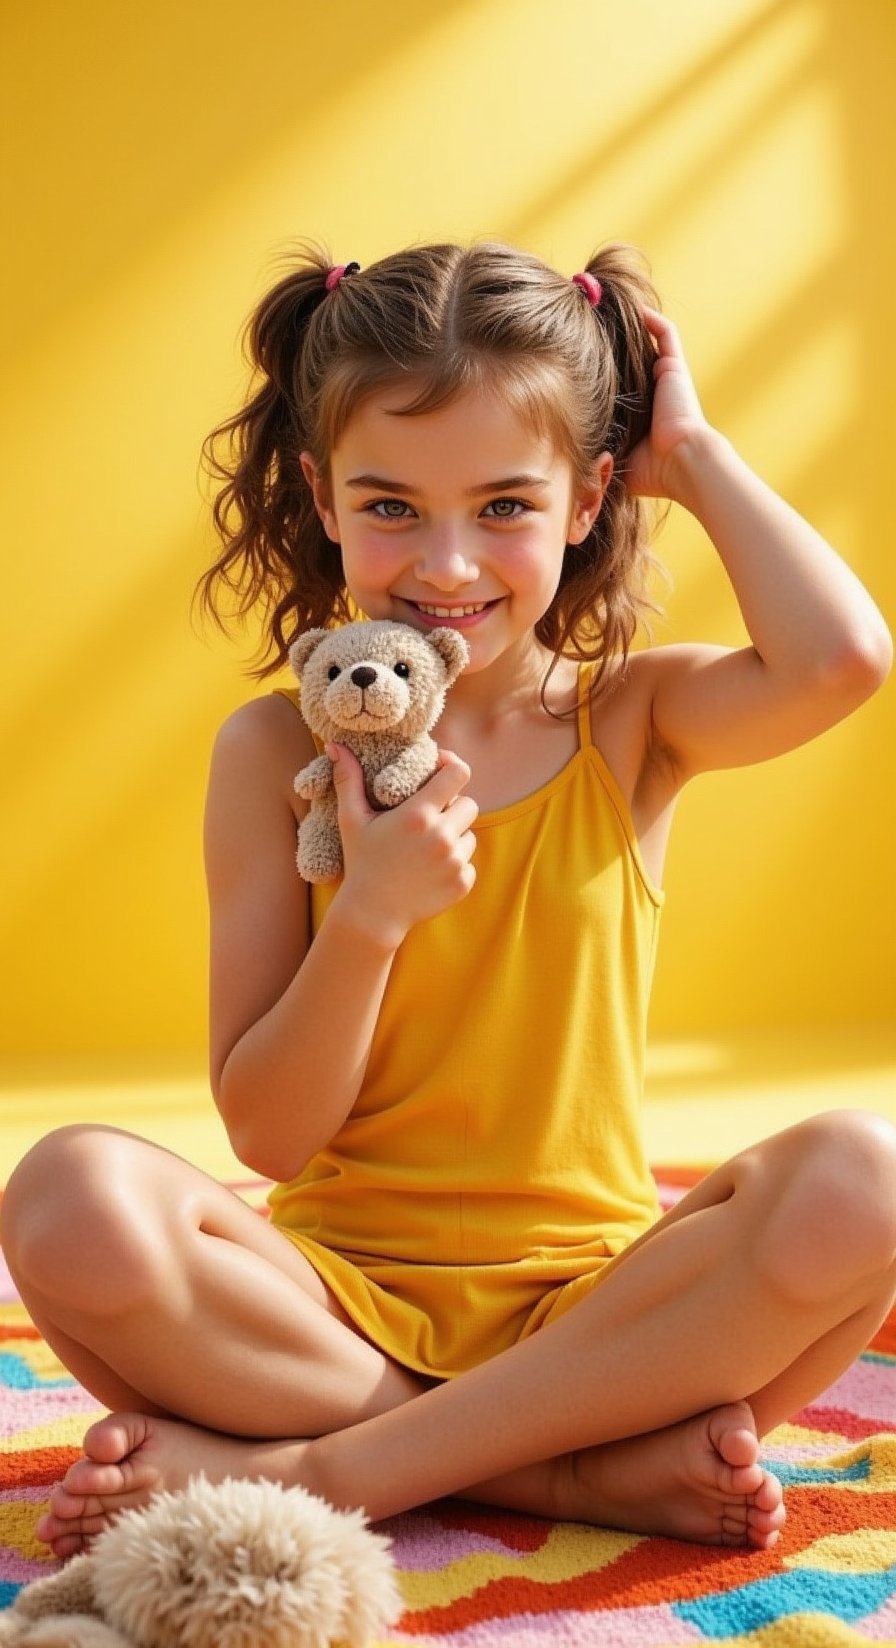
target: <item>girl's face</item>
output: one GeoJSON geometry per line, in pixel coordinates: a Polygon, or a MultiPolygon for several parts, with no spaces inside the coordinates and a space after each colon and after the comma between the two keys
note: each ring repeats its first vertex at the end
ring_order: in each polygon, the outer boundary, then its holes
{"type": "Polygon", "coordinates": [[[596,465],[592,483],[581,492],[574,488],[570,463],[494,395],[471,392],[428,414],[400,417],[394,413],[408,403],[411,391],[404,386],[369,399],[351,418],[331,456],[329,480],[325,481],[306,452],[301,461],[327,535],[341,550],[346,588],[361,611],[371,618],[403,621],[422,631],[448,625],[463,632],[471,649],[470,671],[478,671],[527,637],[552,601],[559,581],[566,544],[582,542],[596,517],[613,463],[606,454],[596,465]]]}

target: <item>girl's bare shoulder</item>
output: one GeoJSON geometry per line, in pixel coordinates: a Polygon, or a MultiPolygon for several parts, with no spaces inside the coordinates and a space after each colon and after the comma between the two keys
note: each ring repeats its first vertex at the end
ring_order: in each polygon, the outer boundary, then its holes
{"type": "Polygon", "coordinates": [[[290,807],[297,815],[303,810],[293,788],[293,779],[301,767],[313,759],[317,752],[311,735],[295,703],[283,693],[271,692],[246,702],[229,715],[219,729],[214,742],[211,765],[210,796],[218,790],[246,795],[260,787],[269,795],[276,793],[289,799],[290,807]]]}

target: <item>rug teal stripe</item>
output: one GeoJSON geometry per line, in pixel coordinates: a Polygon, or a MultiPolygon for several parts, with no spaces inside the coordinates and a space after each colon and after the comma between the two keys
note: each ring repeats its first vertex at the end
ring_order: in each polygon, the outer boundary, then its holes
{"type": "Polygon", "coordinates": [[[870,1453],[844,1466],[829,1465],[822,1467],[772,1459],[768,1460],[768,1468],[785,1486],[806,1485],[835,1485],[853,1482],[864,1482],[870,1479],[871,1467],[870,1453]]]}
{"type": "Polygon", "coordinates": [[[2,1352],[0,1356],[0,1383],[8,1388],[18,1390],[47,1390],[63,1388],[73,1385],[74,1381],[68,1377],[49,1379],[41,1377],[24,1359],[10,1352],[2,1352]]]}
{"type": "Polygon", "coordinates": [[[811,1569],[797,1569],[724,1593],[672,1604],[673,1611],[681,1618],[698,1627],[708,1639],[719,1639],[757,1629],[783,1617],[800,1613],[823,1613],[850,1625],[877,1609],[892,1595],[896,1568],[862,1575],[811,1569]]]}

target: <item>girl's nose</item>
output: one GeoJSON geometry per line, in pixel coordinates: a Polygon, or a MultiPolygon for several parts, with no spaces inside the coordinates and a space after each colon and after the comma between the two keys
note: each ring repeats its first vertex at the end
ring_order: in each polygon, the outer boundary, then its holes
{"type": "Polygon", "coordinates": [[[419,580],[446,592],[476,581],[479,576],[478,564],[463,542],[461,533],[449,530],[430,534],[422,550],[415,570],[419,580]]]}

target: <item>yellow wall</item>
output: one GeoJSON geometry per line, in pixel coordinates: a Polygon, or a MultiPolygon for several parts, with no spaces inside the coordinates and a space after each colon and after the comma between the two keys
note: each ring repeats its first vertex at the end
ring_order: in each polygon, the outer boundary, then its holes
{"type": "MultiPolygon", "coordinates": [[[[534,248],[572,273],[596,241],[623,236],[647,247],[665,303],[680,323],[708,410],[763,473],[834,538],[894,618],[892,88],[896,13],[889,0],[615,0],[339,0],[312,8],[289,0],[207,0],[122,6],[107,0],[47,0],[8,11],[4,99],[13,137],[3,274],[3,638],[3,1052],[50,1055],[159,1049],[194,1055],[203,1044],[205,921],[199,830],[207,756],[216,723],[249,690],[239,673],[240,649],[190,631],[188,595],[211,544],[195,475],[199,442],[241,390],[237,330],[291,237],[323,237],[339,256],[367,261],[409,240],[494,234],[534,248]]],[[[657,1033],[704,1033],[720,1026],[878,1020],[892,1016],[893,689],[819,744],[763,770],[708,779],[684,800],[668,873],[670,900],[653,1017],[657,1033]]],[[[737,614],[709,549],[686,519],[672,520],[661,543],[677,582],[661,636],[740,637],[737,614]]]]}

